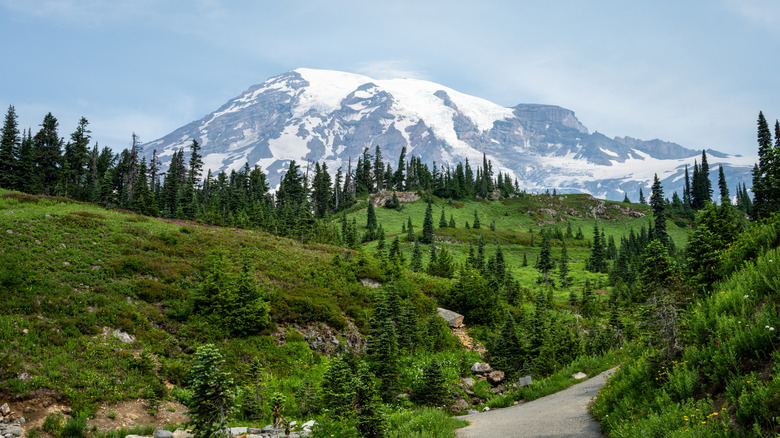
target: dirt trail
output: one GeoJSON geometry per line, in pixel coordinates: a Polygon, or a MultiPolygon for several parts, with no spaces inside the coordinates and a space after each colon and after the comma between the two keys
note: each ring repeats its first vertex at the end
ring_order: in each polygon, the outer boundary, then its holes
{"type": "Polygon", "coordinates": [[[603,437],[599,423],[593,419],[586,408],[606,381],[606,377],[614,371],[613,369],[559,392],[533,401],[502,409],[458,417],[470,421],[470,425],[457,431],[456,438],[481,438],[486,437],[499,438],[560,437],[587,438],[603,437]]]}

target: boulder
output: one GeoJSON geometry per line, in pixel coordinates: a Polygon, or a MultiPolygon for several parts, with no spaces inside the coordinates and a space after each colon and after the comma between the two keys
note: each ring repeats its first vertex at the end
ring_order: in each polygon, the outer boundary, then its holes
{"type": "Polygon", "coordinates": [[[273,433],[275,430],[272,424],[268,425],[267,425],[261,429],[261,433],[265,434],[268,433],[273,433]]]}
{"type": "Polygon", "coordinates": [[[174,437],[173,432],[161,429],[154,432],[154,438],[172,438],[174,437]]]}
{"type": "Polygon", "coordinates": [[[588,377],[587,374],[580,372],[577,373],[572,375],[573,378],[578,380],[587,378],[588,377]]]}
{"type": "Polygon", "coordinates": [[[4,404],[0,406],[0,414],[4,416],[10,413],[11,411],[10,407],[9,407],[8,403],[4,403],[4,404]]]}
{"type": "Polygon", "coordinates": [[[489,373],[494,370],[492,368],[489,364],[477,362],[473,364],[471,368],[471,372],[480,375],[489,373]]]}
{"type": "Polygon", "coordinates": [[[20,437],[23,435],[23,431],[21,427],[18,425],[14,424],[7,427],[4,432],[5,436],[7,436],[11,435],[16,437],[20,437]]]}
{"type": "Polygon", "coordinates": [[[470,415],[476,414],[480,413],[476,410],[471,409],[467,411],[467,415],[470,415]]]}
{"type": "Polygon", "coordinates": [[[472,378],[470,377],[466,377],[461,379],[461,383],[463,388],[469,388],[475,385],[476,381],[472,378]]]}
{"type": "Polygon", "coordinates": [[[463,399],[458,399],[456,403],[452,406],[451,406],[450,410],[454,413],[463,412],[461,411],[467,410],[469,406],[467,401],[463,399]]]}
{"type": "Polygon", "coordinates": [[[530,386],[532,383],[532,379],[530,375],[528,376],[527,376],[519,378],[518,383],[519,386],[521,387],[526,386],[530,386]]]}
{"type": "Polygon", "coordinates": [[[489,407],[484,407],[482,410],[482,412],[487,412],[491,410],[491,408],[489,407]]]}
{"type": "Polygon", "coordinates": [[[441,317],[448,323],[449,327],[454,328],[458,328],[462,326],[464,317],[458,313],[442,308],[437,308],[438,313],[440,317],[441,317]]]}
{"type": "MultiPolygon", "coordinates": [[[[247,434],[248,428],[246,427],[234,427],[229,429],[230,433],[231,436],[235,436],[247,434]]],[[[155,438],[159,438],[157,437],[155,436],[155,438]]]]}
{"type": "Polygon", "coordinates": [[[502,371],[498,370],[494,370],[486,374],[486,376],[488,381],[491,385],[495,386],[499,384],[504,381],[505,377],[505,373],[502,371]]]}

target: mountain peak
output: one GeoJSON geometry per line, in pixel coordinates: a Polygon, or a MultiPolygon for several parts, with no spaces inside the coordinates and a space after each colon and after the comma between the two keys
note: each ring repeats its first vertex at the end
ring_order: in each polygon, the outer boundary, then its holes
{"type": "MultiPolygon", "coordinates": [[[[268,174],[269,183],[274,187],[292,159],[302,162],[324,162],[333,173],[340,168],[346,172],[349,160],[355,161],[365,148],[380,146],[384,160],[394,167],[402,148],[427,163],[453,166],[465,160],[481,164],[483,153],[492,163],[492,169],[518,181],[519,187],[534,191],[557,188],[560,192],[586,192],[598,196],[622,200],[626,192],[632,196],[642,187],[649,187],[656,172],[663,181],[668,193],[677,189],[684,164],[692,161],[702,153],[660,140],[646,142],[628,137],[611,139],[596,132],[592,134],[579,121],[573,111],[555,105],[523,104],[508,108],[433,82],[417,79],[376,79],[363,75],[339,71],[299,68],[276,76],[250,88],[212,113],[146,145],[145,152],[148,156],[156,149],[164,166],[178,148],[188,148],[194,139],[201,144],[205,167],[213,172],[239,170],[247,163],[251,166],[258,165],[268,174]]],[[[754,160],[714,153],[710,165],[725,164],[732,184],[747,181],[754,160]]]]}

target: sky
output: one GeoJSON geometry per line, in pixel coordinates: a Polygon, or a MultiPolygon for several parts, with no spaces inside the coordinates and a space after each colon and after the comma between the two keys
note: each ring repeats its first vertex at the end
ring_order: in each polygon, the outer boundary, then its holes
{"type": "Polygon", "coordinates": [[[732,154],[756,155],[756,122],[759,110],[772,122],[780,117],[780,2],[772,0],[525,1],[398,0],[381,2],[326,0],[0,0],[0,35],[3,57],[0,72],[0,111],[14,105],[21,129],[36,129],[49,111],[60,121],[60,135],[67,139],[82,116],[88,119],[93,141],[118,151],[129,146],[133,131],[146,143],[210,113],[251,86],[276,75],[300,67],[341,70],[383,79],[398,77],[424,79],[507,106],[528,103],[555,104],[573,110],[584,126],[609,136],[670,140],[692,149],[709,148],[732,154]]]}

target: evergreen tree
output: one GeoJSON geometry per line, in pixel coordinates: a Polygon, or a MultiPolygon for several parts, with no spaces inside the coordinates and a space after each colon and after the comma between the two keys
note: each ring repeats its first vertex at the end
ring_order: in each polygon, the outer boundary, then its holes
{"type": "Polygon", "coordinates": [[[591,255],[587,263],[586,268],[592,272],[606,272],[606,257],[604,243],[601,238],[601,234],[598,228],[598,223],[594,223],[594,234],[591,252],[591,255]]]}
{"type": "Polygon", "coordinates": [[[329,363],[322,380],[320,391],[323,406],[337,418],[341,418],[348,417],[352,412],[356,389],[354,373],[344,355],[334,357],[329,363]]]}
{"type": "Polygon", "coordinates": [[[432,207],[430,203],[428,203],[424,219],[422,231],[422,236],[419,242],[426,244],[432,244],[434,241],[434,231],[432,215],[432,207]]]}
{"type": "Polygon", "coordinates": [[[549,285],[549,275],[551,270],[554,269],[555,265],[551,255],[551,246],[549,238],[546,232],[543,236],[541,249],[537,263],[536,269],[540,271],[544,276],[545,285],[549,285]]]}
{"type": "Polygon", "coordinates": [[[407,222],[406,230],[407,234],[407,239],[410,243],[415,241],[414,233],[414,229],[411,218],[409,215],[407,222]]]}
{"type": "Polygon", "coordinates": [[[426,271],[430,275],[446,278],[452,278],[455,268],[455,266],[452,255],[446,248],[442,247],[436,252],[434,246],[431,252],[431,260],[426,271]]]}
{"type": "Polygon", "coordinates": [[[361,361],[357,366],[357,373],[354,386],[354,399],[353,408],[357,415],[357,429],[361,436],[367,438],[380,438],[384,437],[384,423],[383,408],[374,381],[375,377],[368,366],[368,365],[361,361]]]}
{"type": "Polygon", "coordinates": [[[566,245],[565,240],[561,242],[562,244],[561,254],[559,268],[559,275],[561,282],[561,286],[564,288],[568,288],[569,283],[568,270],[568,257],[566,245]]]}
{"type": "Polygon", "coordinates": [[[222,436],[227,425],[226,420],[233,402],[233,380],[228,373],[221,370],[224,360],[221,354],[214,345],[208,344],[198,348],[192,360],[190,371],[190,382],[189,387],[192,392],[189,405],[189,415],[193,433],[196,438],[208,438],[222,436]]]}
{"type": "Polygon", "coordinates": [[[686,163],[685,168],[684,178],[683,201],[684,205],[688,207],[692,207],[692,202],[691,189],[690,180],[688,170],[688,166],[686,163]]]}
{"type": "Polygon", "coordinates": [[[79,200],[85,200],[85,193],[83,189],[86,174],[88,170],[89,151],[88,146],[90,139],[90,132],[87,128],[88,122],[86,118],[82,117],[79,121],[76,129],[71,135],[71,140],[65,144],[65,150],[63,164],[67,167],[67,172],[63,175],[64,181],[64,194],[79,200]]]}
{"type": "Polygon", "coordinates": [[[470,324],[476,324],[493,325],[499,322],[501,315],[501,305],[492,282],[487,281],[478,271],[467,265],[461,265],[458,280],[443,298],[443,307],[453,310],[463,315],[470,324]]]}
{"type": "Polygon", "coordinates": [[[423,374],[421,379],[412,389],[410,395],[410,399],[416,403],[421,405],[434,406],[441,406],[446,404],[449,398],[449,395],[446,382],[440,366],[437,360],[434,357],[423,369],[423,374]]]}
{"type": "Polygon", "coordinates": [[[720,199],[721,205],[726,205],[731,203],[730,199],[729,190],[726,181],[722,164],[719,167],[719,182],[718,182],[720,194],[720,199]]]}
{"type": "Polygon", "coordinates": [[[450,227],[448,228],[456,228],[456,224],[454,218],[454,217],[451,213],[451,215],[448,226],[450,227]]]}
{"type": "Polygon", "coordinates": [[[476,209],[474,211],[474,221],[472,227],[474,229],[480,229],[480,223],[478,215],[476,209]]]}
{"type": "Polygon", "coordinates": [[[375,148],[374,163],[373,170],[374,180],[374,184],[376,191],[382,191],[385,187],[384,181],[385,171],[384,163],[382,160],[381,150],[378,144],[375,148]]]}
{"type": "Polygon", "coordinates": [[[415,272],[422,272],[423,267],[422,258],[422,252],[420,247],[419,242],[414,242],[413,247],[412,255],[410,264],[409,269],[415,272]]]}
{"type": "Polygon", "coordinates": [[[508,376],[512,376],[521,370],[526,359],[524,345],[518,333],[517,325],[511,314],[507,314],[500,330],[496,336],[492,346],[488,353],[488,357],[490,362],[494,368],[504,371],[508,376]]]}
{"type": "Polygon", "coordinates": [[[663,189],[660,181],[656,174],[654,177],[654,183],[652,187],[651,204],[653,209],[653,213],[655,221],[654,236],[660,242],[667,247],[672,243],[666,230],[666,226],[665,203],[663,197],[663,189]]]}
{"type": "Polygon", "coordinates": [[[707,203],[712,201],[712,191],[711,182],[709,178],[709,167],[707,162],[706,151],[702,151],[702,162],[700,167],[694,166],[694,171],[692,185],[691,189],[692,205],[694,209],[698,210],[704,207],[707,203]]]}
{"type": "Polygon", "coordinates": [[[18,118],[16,114],[14,106],[10,105],[8,109],[0,136],[0,187],[7,189],[17,189],[17,177],[19,170],[17,163],[21,139],[18,127],[18,118]]]}
{"type": "Polygon", "coordinates": [[[624,196],[624,200],[621,202],[625,203],[629,203],[631,202],[627,195],[627,193],[625,193],[624,196]]]}
{"type": "Polygon", "coordinates": [[[445,216],[444,209],[442,208],[441,214],[439,222],[439,227],[442,228],[446,228],[448,227],[448,223],[445,216]]]}
{"type": "Polygon", "coordinates": [[[60,180],[60,176],[62,167],[62,148],[63,140],[59,137],[58,130],[58,121],[51,113],[47,113],[41,125],[41,128],[33,139],[33,144],[35,168],[34,174],[27,176],[35,180],[35,192],[49,195],[53,194],[58,190],[57,185],[60,180]]]}
{"type": "Polygon", "coordinates": [[[639,203],[645,205],[647,204],[641,187],[640,186],[639,193],[639,203]]]}
{"type": "Polygon", "coordinates": [[[668,251],[658,240],[653,240],[648,245],[645,251],[645,256],[640,277],[645,298],[657,292],[667,291],[671,288],[678,269],[676,262],[669,256],[668,251]]]}
{"type": "Polygon", "coordinates": [[[385,320],[380,323],[378,333],[374,334],[376,338],[375,347],[370,356],[372,370],[376,376],[382,383],[381,392],[381,396],[384,401],[388,402],[394,398],[396,394],[398,386],[399,369],[398,356],[398,347],[397,332],[391,320],[385,320]]]}
{"type": "Polygon", "coordinates": [[[404,182],[405,178],[404,174],[405,162],[406,150],[406,146],[403,146],[399,158],[398,166],[393,176],[394,189],[399,190],[404,190],[404,182]]]}

